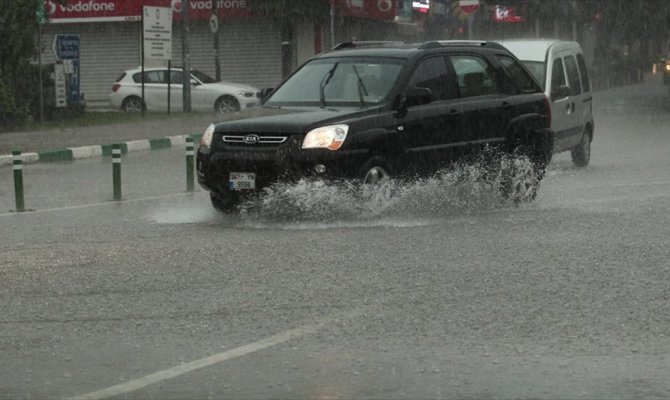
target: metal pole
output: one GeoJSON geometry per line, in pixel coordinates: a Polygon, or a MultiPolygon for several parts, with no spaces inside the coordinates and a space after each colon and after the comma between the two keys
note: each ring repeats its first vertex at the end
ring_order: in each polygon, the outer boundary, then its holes
{"type": "Polygon", "coordinates": [[[122,196],[121,187],[121,144],[113,144],[112,151],[113,180],[113,199],[117,201],[121,200],[122,196]]]}
{"type": "Polygon", "coordinates": [[[190,136],[186,138],[186,174],[187,192],[194,192],[194,139],[190,136]]]}
{"type": "Polygon", "coordinates": [[[42,124],[44,120],[44,103],[43,86],[42,55],[41,40],[42,32],[41,27],[42,25],[38,23],[38,49],[39,79],[39,90],[40,120],[40,124],[42,124]]]}
{"type": "Polygon", "coordinates": [[[167,76],[167,83],[168,87],[167,98],[167,113],[169,116],[171,109],[171,60],[168,60],[168,62],[167,69],[168,67],[167,76]]]}
{"type": "Polygon", "coordinates": [[[141,13],[141,99],[141,114],[143,118],[145,114],[144,106],[145,98],[145,76],[144,71],[145,67],[144,52],[144,6],[141,13]]]}
{"type": "Polygon", "coordinates": [[[182,4],[181,14],[182,34],[182,52],[183,74],[183,88],[182,92],[183,100],[183,112],[191,112],[191,96],[190,73],[190,56],[189,35],[190,31],[189,22],[189,15],[190,1],[183,1],[182,4]]]}
{"type": "Polygon", "coordinates": [[[16,211],[21,212],[25,211],[23,182],[22,169],[23,160],[22,159],[21,152],[17,150],[12,152],[13,156],[13,173],[14,177],[15,197],[16,211]]]}
{"type": "Polygon", "coordinates": [[[335,45],[335,6],[333,1],[331,1],[330,8],[330,37],[331,47],[332,49],[335,45]]]}
{"type": "MultiPolygon", "coordinates": [[[[220,82],[222,79],[221,75],[220,52],[220,45],[218,23],[217,24],[217,28],[215,32],[213,32],[214,40],[214,47],[215,53],[214,51],[215,63],[215,77],[217,82],[220,82]]],[[[219,1],[215,0],[213,2],[213,15],[218,19],[218,11],[219,1]]]]}

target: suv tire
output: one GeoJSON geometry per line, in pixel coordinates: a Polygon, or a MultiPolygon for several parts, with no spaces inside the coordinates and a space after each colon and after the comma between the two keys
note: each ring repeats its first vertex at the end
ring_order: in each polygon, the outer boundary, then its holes
{"type": "Polygon", "coordinates": [[[213,207],[219,212],[227,214],[235,212],[237,210],[238,202],[233,196],[228,196],[213,192],[210,192],[210,200],[213,207]]]}
{"type": "Polygon", "coordinates": [[[364,163],[359,172],[359,176],[364,184],[373,184],[378,185],[387,182],[390,178],[389,168],[388,168],[384,158],[377,156],[373,156],[364,163]]]}
{"type": "Polygon", "coordinates": [[[542,150],[531,144],[517,146],[510,154],[503,158],[501,176],[501,182],[500,191],[503,198],[512,200],[516,206],[522,203],[530,203],[536,199],[540,184],[544,174],[547,162],[543,154],[542,150]]]}

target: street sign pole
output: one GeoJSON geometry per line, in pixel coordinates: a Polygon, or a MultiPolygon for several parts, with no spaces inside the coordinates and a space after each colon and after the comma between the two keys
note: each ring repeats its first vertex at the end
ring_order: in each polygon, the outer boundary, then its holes
{"type": "Polygon", "coordinates": [[[42,50],[41,39],[42,33],[41,24],[38,20],[38,62],[39,70],[38,74],[39,76],[39,102],[40,108],[39,119],[41,125],[44,121],[44,102],[43,85],[43,81],[42,50]]]}
{"type": "Polygon", "coordinates": [[[144,19],[145,9],[144,7],[140,19],[141,19],[140,23],[142,27],[141,32],[141,44],[142,42],[141,51],[141,114],[143,118],[145,114],[144,104],[145,102],[145,76],[144,72],[145,64],[145,55],[144,42],[145,38],[144,19]]]}

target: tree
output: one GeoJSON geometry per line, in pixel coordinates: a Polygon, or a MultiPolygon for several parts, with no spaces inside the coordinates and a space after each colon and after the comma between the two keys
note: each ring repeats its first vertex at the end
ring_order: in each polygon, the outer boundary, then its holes
{"type": "Polygon", "coordinates": [[[38,30],[36,16],[36,1],[0,0],[0,35],[3,39],[0,43],[0,129],[14,126],[23,122],[29,114],[30,104],[20,101],[28,97],[25,89],[27,68],[30,59],[35,53],[36,34],[38,30]]]}

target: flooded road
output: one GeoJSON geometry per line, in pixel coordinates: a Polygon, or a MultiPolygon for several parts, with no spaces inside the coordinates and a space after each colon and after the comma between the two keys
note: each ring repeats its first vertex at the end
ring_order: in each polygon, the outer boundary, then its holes
{"type": "Polygon", "coordinates": [[[666,398],[670,396],[670,316],[670,261],[668,215],[670,211],[670,101],[658,78],[652,76],[645,84],[596,93],[594,102],[595,130],[589,169],[575,170],[567,153],[554,157],[535,202],[517,207],[499,200],[497,190],[479,184],[468,170],[395,186],[391,197],[358,202],[350,187],[316,187],[306,183],[279,188],[239,218],[214,213],[204,192],[185,193],[183,150],[136,153],[124,156],[124,203],[111,203],[111,160],[103,159],[25,166],[26,206],[35,212],[14,214],[10,169],[3,169],[0,179],[0,223],[2,227],[0,305],[0,398],[286,398],[666,398]]]}

